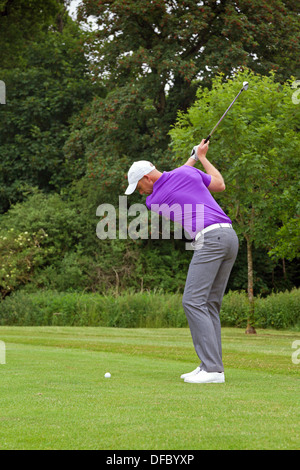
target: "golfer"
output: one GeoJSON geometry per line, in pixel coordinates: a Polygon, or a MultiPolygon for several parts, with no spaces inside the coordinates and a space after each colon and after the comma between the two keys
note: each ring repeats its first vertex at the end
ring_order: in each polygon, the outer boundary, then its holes
{"type": "Polygon", "coordinates": [[[124,194],[130,195],[137,189],[141,195],[147,195],[146,202],[147,208],[163,214],[159,206],[172,207],[172,212],[169,211],[169,218],[174,221],[182,221],[183,228],[192,236],[194,252],[189,268],[183,298],[183,306],[188,322],[195,350],[200,362],[194,371],[180,375],[186,383],[223,383],[225,379],[222,359],[221,328],[219,315],[222,301],[227,283],[238,252],[238,238],[232,226],[231,221],[214,199],[210,192],[220,192],[226,190],[223,178],[219,171],[212,165],[206,157],[209,145],[203,139],[193,154],[184,165],[169,172],[159,172],[153,164],[147,161],[134,162],[128,173],[129,186],[124,194]],[[184,207],[191,208],[191,217],[183,217],[184,207]],[[197,169],[193,166],[199,160],[205,171],[197,169]],[[200,206],[203,210],[197,211],[200,206]],[[197,213],[203,215],[197,217],[197,213]]]}

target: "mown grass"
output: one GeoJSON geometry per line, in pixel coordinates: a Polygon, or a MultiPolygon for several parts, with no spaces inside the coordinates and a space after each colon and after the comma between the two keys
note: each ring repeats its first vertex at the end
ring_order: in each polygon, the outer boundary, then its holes
{"type": "Polygon", "coordinates": [[[299,449],[299,388],[300,364],[292,363],[292,343],[300,338],[300,334],[292,331],[259,330],[256,336],[246,336],[243,329],[223,328],[223,348],[226,378],[226,384],[188,385],[179,378],[182,373],[193,369],[197,364],[188,329],[137,329],[57,327],[0,327],[0,339],[6,343],[6,364],[0,366],[1,388],[0,423],[0,449],[155,449],[299,449]],[[103,378],[106,371],[112,372],[111,380],[103,378]]]}

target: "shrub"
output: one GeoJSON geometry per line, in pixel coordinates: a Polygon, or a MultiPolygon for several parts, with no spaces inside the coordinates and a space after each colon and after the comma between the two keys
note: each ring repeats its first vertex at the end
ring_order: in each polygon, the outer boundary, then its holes
{"type": "MultiPolygon", "coordinates": [[[[168,294],[161,292],[144,292],[136,293],[128,292],[119,296],[88,293],[81,294],[77,292],[67,293],[52,291],[41,291],[37,293],[27,293],[23,291],[18,291],[5,298],[0,304],[0,325],[49,326],[53,325],[64,326],[99,326],[129,328],[140,327],[162,328],[169,327],[187,327],[187,321],[183,310],[181,294],[168,294]]],[[[266,298],[256,298],[255,326],[259,328],[300,328],[300,289],[289,292],[274,294],[266,298]]],[[[224,298],[220,317],[222,326],[245,327],[247,322],[248,308],[247,294],[230,291],[224,298]]]]}
{"type": "Polygon", "coordinates": [[[6,231],[2,231],[0,237],[0,297],[4,298],[8,294],[22,285],[26,284],[32,277],[34,268],[40,264],[43,257],[50,249],[41,249],[41,244],[48,234],[41,230],[32,233],[16,231],[12,229],[6,231]]]}
{"type": "Polygon", "coordinates": [[[256,311],[256,321],[258,326],[262,328],[269,328],[282,329],[292,327],[299,325],[300,319],[300,289],[294,289],[290,292],[283,292],[275,294],[274,293],[265,298],[260,298],[256,299],[255,307],[256,311]]]}
{"type": "Polygon", "coordinates": [[[110,295],[105,296],[98,294],[63,293],[48,291],[42,291],[38,293],[27,293],[23,291],[19,291],[5,299],[0,305],[0,325],[34,325],[38,326],[49,325],[72,326],[98,326],[121,327],[179,327],[186,326],[186,320],[182,307],[180,295],[142,292],[137,294],[129,293],[117,297],[110,295]]]}
{"type": "Polygon", "coordinates": [[[222,306],[220,316],[222,326],[227,326],[246,327],[247,323],[247,319],[249,314],[249,303],[247,295],[245,292],[239,292],[229,291],[223,298],[222,306]]]}

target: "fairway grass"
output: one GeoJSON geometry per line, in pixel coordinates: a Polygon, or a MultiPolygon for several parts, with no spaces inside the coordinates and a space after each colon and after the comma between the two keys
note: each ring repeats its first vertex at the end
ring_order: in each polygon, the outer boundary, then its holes
{"type": "Polygon", "coordinates": [[[6,364],[0,365],[1,391],[0,414],[0,449],[65,449],[144,450],[253,449],[299,449],[299,391],[300,365],[292,362],[293,342],[300,339],[300,332],[288,331],[259,330],[257,335],[245,335],[244,330],[223,327],[222,334],[226,384],[186,384],[180,378],[181,374],[192,370],[198,365],[188,329],[136,329],[57,327],[0,327],[0,340],[6,344],[6,364]],[[103,378],[106,371],[111,373],[111,379],[103,378]]]}

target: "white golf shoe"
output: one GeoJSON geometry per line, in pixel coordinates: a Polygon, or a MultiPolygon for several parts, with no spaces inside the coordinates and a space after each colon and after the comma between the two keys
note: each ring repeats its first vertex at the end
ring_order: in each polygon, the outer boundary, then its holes
{"type": "Polygon", "coordinates": [[[201,369],[199,365],[196,369],[191,372],[183,374],[182,374],[180,378],[182,379],[186,379],[185,378],[193,376],[199,373],[201,369]]]}
{"type": "Polygon", "coordinates": [[[224,372],[219,373],[217,372],[207,372],[201,369],[198,373],[187,377],[184,380],[184,382],[191,383],[224,383],[225,381],[225,377],[224,372]]]}

